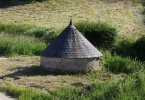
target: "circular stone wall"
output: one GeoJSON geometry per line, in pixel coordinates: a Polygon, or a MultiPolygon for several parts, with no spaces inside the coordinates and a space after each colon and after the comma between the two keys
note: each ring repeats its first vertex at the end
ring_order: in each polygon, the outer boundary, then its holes
{"type": "Polygon", "coordinates": [[[67,72],[71,72],[75,73],[80,72],[86,72],[90,71],[99,70],[101,69],[99,62],[99,59],[95,58],[83,59],[73,59],[57,58],[53,58],[41,57],[41,66],[46,69],[50,71],[56,71],[67,72]]]}

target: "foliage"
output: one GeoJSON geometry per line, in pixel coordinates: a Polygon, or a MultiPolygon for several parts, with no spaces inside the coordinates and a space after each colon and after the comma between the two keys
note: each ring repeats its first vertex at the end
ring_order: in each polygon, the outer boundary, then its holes
{"type": "Polygon", "coordinates": [[[99,84],[93,83],[95,84],[89,85],[93,88],[90,90],[89,90],[86,88],[80,88],[74,89],[68,88],[70,89],[64,89],[60,91],[57,91],[58,94],[55,96],[60,97],[63,99],[72,99],[76,98],[80,100],[86,99],[88,100],[92,99],[103,100],[126,100],[130,99],[135,100],[142,100],[144,99],[145,91],[145,76],[144,72],[136,72],[138,73],[134,73],[128,76],[122,80],[119,80],[116,84],[116,82],[111,83],[107,82],[101,83],[103,84],[99,84]],[[71,95],[66,95],[69,93],[71,95]]]}
{"type": "Polygon", "coordinates": [[[80,32],[82,32],[83,35],[95,46],[106,48],[111,48],[113,44],[115,41],[117,35],[117,31],[116,28],[112,27],[111,25],[100,22],[96,22],[82,21],[84,22],[80,22],[76,24],[76,26],[80,32]]]}
{"type": "Polygon", "coordinates": [[[135,38],[124,38],[123,36],[123,38],[119,40],[117,39],[118,41],[114,46],[111,52],[113,53],[111,54],[116,54],[121,56],[124,57],[129,57],[133,59],[141,61],[145,61],[145,51],[144,53],[145,49],[145,45],[144,47],[145,43],[145,37],[144,35],[142,36],[136,40],[135,38]]]}
{"type": "Polygon", "coordinates": [[[138,59],[144,61],[145,61],[145,35],[143,36],[136,41],[134,45],[134,53],[135,51],[134,56],[138,59]]]}
{"type": "Polygon", "coordinates": [[[102,64],[104,68],[108,71],[110,71],[114,73],[124,73],[128,74],[129,73],[136,72],[144,68],[144,64],[143,63],[138,61],[132,60],[129,58],[125,58],[115,55],[111,55],[111,53],[106,51],[105,53],[104,51],[104,57],[102,61],[102,64]]]}
{"type": "Polygon", "coordinates": [[[38,27],[30,25],[22,25],[8,24],[0,23],[0,32],[5,32],[3,33],[19,36],[19,35],[28,36],[33,36],[40,39],[41,40],[47,43],[52,42],[50,41],[55,40],[53,39],[57,37],[56,36],[60,33],[60,30],[48,29],[42,27],[38,27]]]}
{"type": "Polygon", "coordinates": [[[138,72],[126,77],[125,79],[120,81],[116,84],[114,84],[105,92],[105,96],[110,98],[109,100],[115,99],[119,100],[117,99],[122,100],[122,99],[129,100],[127,99],[136,100],[142,100],[144,99],[145,91],[144,85],[145,83],[145,76],[144,72],[138,72]]]}
{"type": "Polygon", "coordinates": [[[43,42],[33,37],[21,36],[13,36],[4,34],[0,34],[0,55],[10,55],[8,56],[13,55],[19,54],[22,55],[39,55],[46,46],[47,45],[43,42]]]}
{"type": "Polygon", "coordinates": [[[88,100],[92,99],[103,100],[129,100],[127,99],[136,100],[142,100],[144,99],[145,91],[145,75],[144,71],[140,71],[142,72],[136,72],[127,76],[124,77],[124,79],[120,80],[117,82],[108,82],[108,81],[101,83],[95,83],[95,82],[86,86],[80,86],[69,88],[71,87],[63,88],[59,89],[55,91],[50,91],[49,93],[51,94],[47,94],[42,92],[31,90],[32,89],[16,86],[8,86],[10,85],[4,86],[0,85],[0,91],[6,92],[12,96],[19,98],[19,100],[28,100],[26,99],[32,100],[36,100],[37,97],[37,100],[45,100],[64,99],[70,99],[74,100],[75,99],[82,100],[86,99],[88,100]]]}
{"type": "Polygon", "coordinates": [[[120,37],[116,37],[118,38],[115,40],[117,40],[111,52],[113,53],[111,54],[116,54],[121,56],[124,57],[133,57],[134,53],[134,49],[133,51],[134,48],[133,48],[135,41],[135,39],[133,38],[120,37]]]}

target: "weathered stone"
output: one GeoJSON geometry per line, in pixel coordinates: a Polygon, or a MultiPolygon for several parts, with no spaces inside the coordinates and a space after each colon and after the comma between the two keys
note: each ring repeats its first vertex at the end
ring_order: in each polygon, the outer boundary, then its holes
{"type": "Polygon", "coordinates": [[[48,70],[53,71],[69,72],[77,73],[78,72],[86,72],[90,71],[99,70],[102,68],[100,68],[99,59],[93,58],[89,59],[91,58],[87,59],[73,59],[57,58],[53,58],[41,57],[41,66],[48,70]]]}

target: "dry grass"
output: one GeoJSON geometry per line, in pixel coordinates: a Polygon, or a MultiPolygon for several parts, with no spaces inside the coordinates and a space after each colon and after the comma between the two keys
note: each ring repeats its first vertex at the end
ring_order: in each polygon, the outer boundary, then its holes
{"type": "Polygon", "coordinates": [[[54,91],[64,87],[64,88],[73,87],[75,86],[73,84],[81,82],[80,83],[90,84],[93,83],[99,83],[107,81],[116,81],[120,79],[121,79],[121,75],[114,75],[108,72],[94,72],[86,74],[80,74],[74,75],[62,74],[46,73],[42,73],[44,72],[39,70],[43,70],[39,67],[39,57],[24,57],[20,56],[22,57],[14,57],[6,59],[1,58],[0,61],[0,69],[1,67],[0,74],[0,85],[5,84],[14,85],[18,85],[32,88],[33,89],[40,90],[46,92],[54,91]]]}
{"type": "Polygon", "coordinates": [[[7,23],[26,24],[33,24],[38,26],[51,27],[55,27],[60,28],[67,24],[68,19],[69,21],[70,16],[73,16],[74,22],[76,22],[80,20],[95,20],[95,21],[99,20],[105,22],[110,23],[115,26],[119,29],[119,33],[124,34],[132,34],[141,33],[145,31],[145,26],[143,22],[144,19],[142,14],[143,10],[143,6],[139,3],[134,3],[129,0],[129,1],[124,0],[122,1],[119,0],[117,1],[112,0],[108,2],[103,2],[106,0],[74,0],[76,1],[68,0],[48,0],[48,1],[26,4],[24,5],[14,6],[7,8],[1,8],[0,11],[0,21],[7,23]]]}

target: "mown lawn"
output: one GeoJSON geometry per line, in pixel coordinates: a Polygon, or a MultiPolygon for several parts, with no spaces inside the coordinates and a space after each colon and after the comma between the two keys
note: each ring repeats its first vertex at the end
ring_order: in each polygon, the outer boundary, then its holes
{"type": "MultiPolygon", "coordinates": [[[[139,34],[143,32],[145,28],[144,23],[142,22],[144,18],[142,14],[144,8],[139,1],[141,0],[125,0],[127,1],[121,0],[74,0],[76,1],[68,0],[40,0],[44,2],[30,2],[33,1],[40,1],[38,0],[22,0],[24,3],[13,6],[9,6],[5,8],[0,8],[0,22],[18,24],[18,25],[23,24],[29,24],[38,26],[43,27],[51,28],[53,27],[60,28],[64,27],[69,20],[71,15],[72,16],[74,21],[77,22],[81,20],[90,20],[94,21],[99,20],[107,23],[111,23],[115,27],[119,28],[119,33],[122,34],[129,34],[127,35],[134,34],[139,34]]],[[[20,1],[20,0],[11,0],[15,2],[20,1]]]]}
{"type": "Polygon", "coordinates": [[[31,57],[24,57],[20,56],[18,57],[13,57],[6,59],[1,59],[0,62],[0,68],[1,66],[0,75],[0,91],[6,92],[7,94],[17,98],[19,98],[19,100],[43,100],[64,99],[72,99],[70,100],[77,99],[83,100],[86,99],[109,100],[115,99],[116,100],[129,99],[136,100],[136,99],[140,100],[144,98],[145,92],[144,86],[145,82],[145,77],[144,70],[137,71],[133,73],[127,74],[120,73],[116,74],[113,73],[109,71],[103,71],[91,72],[84,74],[77,74],[55,73],[45,71],[39,67],[39,57],[35,56],[31,57]]]}
{"type": "MultiPolygon", "coordinates": [[[[30,88],[31,89],[34,91],[36,90],[40,92],[40,93],[42,92],[51,94],[52,93],[62,89],[69,90],[69,88],[76,89],[78,89],[85,86],[85,85],[89,85],[88,86],[94,83],[97,84],[101,84],[105,82],[109,82],[108,83],[120,80],[122,77],[123,76],[119,75],[112,74],[108,72],[95,72],[84,74],[71,75],[71,74],[52,73],[44,71],[44,70],[39,67],[39,57],[23,57],[19,56],[21,57],[14,57],[6,59],[0,60],[0,64],[1,70],[0,69],[1,76],[0,80],[1,88],[0,90],[3,91],[7,90],[8,94],[10,90],[12,95],[13,94],[14,96],[15,91],[19,91],[19,88],[13,88],[13,92],[12,90],[11,92],[10,86],[12,89],[13,85],[15,87],[17,86],[22,87],[26,87],[26,90],[30,88]],[[1,86],[3,86],[7,89],[2,89],[4,88],[1,86]]],[[[56,98],[58,94],[59,95],[57,92],[56,98]]],[[[18,96],[16,93],[16,97],[18,96]]],[[[23,90],[22,91],[23,93],[23,90]]],[[[31,94],[31,91],[30,92],[31,94]]]]}

